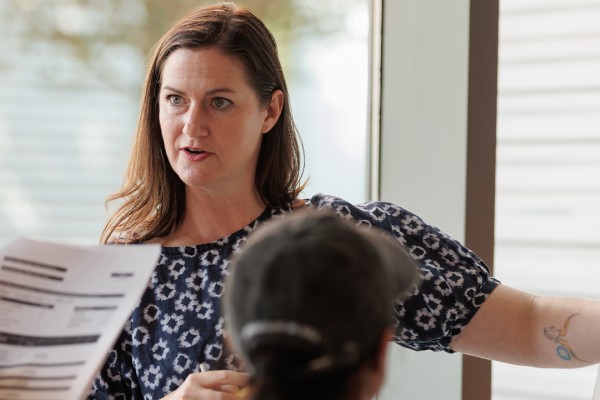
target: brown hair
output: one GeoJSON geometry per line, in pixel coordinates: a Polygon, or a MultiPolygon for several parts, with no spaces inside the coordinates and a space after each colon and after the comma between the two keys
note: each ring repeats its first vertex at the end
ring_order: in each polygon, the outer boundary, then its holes
{"type": "Polygon", "coordinates": [[[102,233],[101,242],[106,244],[116,232],[121,236],[119,240],[125,242],[141,242],[170,234],[180,225],[185,213],[185,189],[184,184],[170,166],[164,148],[159,121],[158,101],[163,68],[167,59],[176,49],[214,46],[241,60],[246,70],[247,79],[256,92],[261,103],[267,105],[274,90],[282,90],[285,97],[282,111],[279,119],[269,133],[263,136],[257,167],[255,185],[264,204],[269,207],[276,208],[289,206],[297,197],[305,185],[301,182],[302,170],[302,146],[292,117],[286,83],[278,56],[275,39],[261,20],[249,10],[229,3],[200,7],[177,22],[156,44],[145,80],[141,108],[136,135],[124,183],[120,190],[107,198],[106,205],[120,199],[122,203],[108,221],[102,233]]]}
{"type": "Polygon", "coordinates": [[[393,326],[394,303],[412,293],[419,282],[417,263],[393,236],[385,231],[363,227],[340,217],[330,210],[314,210],[310,209],[261,225],[243,245],[242,251],[233,257],[221,303],[232,348],[246,363],[254,399],[266,400],[277,399],[347,399],[348,391],[357,389],[351,385],[355,372],[363,365],[377,357],[383,334],[393,326]]]}

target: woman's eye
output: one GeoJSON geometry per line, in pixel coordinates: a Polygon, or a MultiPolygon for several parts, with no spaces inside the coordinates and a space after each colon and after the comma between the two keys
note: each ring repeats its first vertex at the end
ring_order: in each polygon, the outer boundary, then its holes
{"type": "Polygon", "coordinates": [[[217,97],[213,99],[213,105],[217,108],[224,108],[230,105],[231,103],[231,101],[221,97],[217,97]]]}
{"type": "Polygon", "coordinates": [[[171,104],[177,106],[182,104],[183,102],[183,100],[181,96],[177,95],[168,95],[167,97],[167,101],[171,104]]]}

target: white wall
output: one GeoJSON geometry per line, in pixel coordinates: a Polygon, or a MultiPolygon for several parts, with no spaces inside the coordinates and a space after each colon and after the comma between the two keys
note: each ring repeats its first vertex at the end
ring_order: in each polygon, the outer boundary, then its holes
{"type": "MultiPolygon", "coordinates": [[[[468,88],[469,0],[384,0],[382,87],[381,199],[394,202],[410,210],[457,239],[464,240],[466,188],[467,94],[468,88]]],[[[393,345],[387,383],[380,397],[384,400],[402,399],[437,399],[452,400],[461,398],[461,367],[462,356],[428,352],[416,353],[393,345]]]]}

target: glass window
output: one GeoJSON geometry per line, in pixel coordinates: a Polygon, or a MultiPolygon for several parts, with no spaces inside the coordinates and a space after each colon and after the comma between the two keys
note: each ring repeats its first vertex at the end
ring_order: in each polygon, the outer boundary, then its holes
{"type": "MultiPolygon", "coordinates": [[[[120,186],[128,157],[138,113],[140,90],[145,71],[146,57],[152,45],[177,18],[202,2],[186,0],[163,2],[148,0],[109,0],[101,2],[59,2],[43,0],[7,0],[0,3],[0,111],[0,246],[18,235],[82,243],[96,243],[107,218],[103,200],[120,186]]],[[[263,18],[276,36],[288,81],[293,109],[306,151],[305,176],[311,181],[304,196],[319,192],[335,194],[355,202],[365,200],[367,195],[367,113],[369,0],[254,1],[241,1],[263,18]]]]}

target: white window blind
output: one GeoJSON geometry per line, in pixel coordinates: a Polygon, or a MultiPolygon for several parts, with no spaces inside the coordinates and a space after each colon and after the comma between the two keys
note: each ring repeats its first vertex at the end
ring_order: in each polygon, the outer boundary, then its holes
{"type": "MultiPolygon", "coordinates": [[[[500,0],[500,13],[497,182],[495,266],[496,275],[512,287],[543,295],[574,296],[600,300],[600,0],[500,0]]],[[[546,370],[493,363],[493,400],[588,399],[592,397],[596,368],[546,370]]]]}
{"type": "MultiPolygon", "coordinates": [[[[127,159],[137,111],[137,94],[130,94],[119,85],[120,79],[104,79],[70,53],[66,47],[55,44],[48,38],[25,36],[28,27],[20,3],[8,1],[0,3],[0,30],[2,55],[0,61],[0,246],[18,235],[88,244],[97,243],[107,215],[104,210],[104,198],[119,187],[127,159]]],[[[144,70],[143,58],[124,53],[113,59],[113,66],[124,65],[129,72],[134,74],[144,70]]]]}

